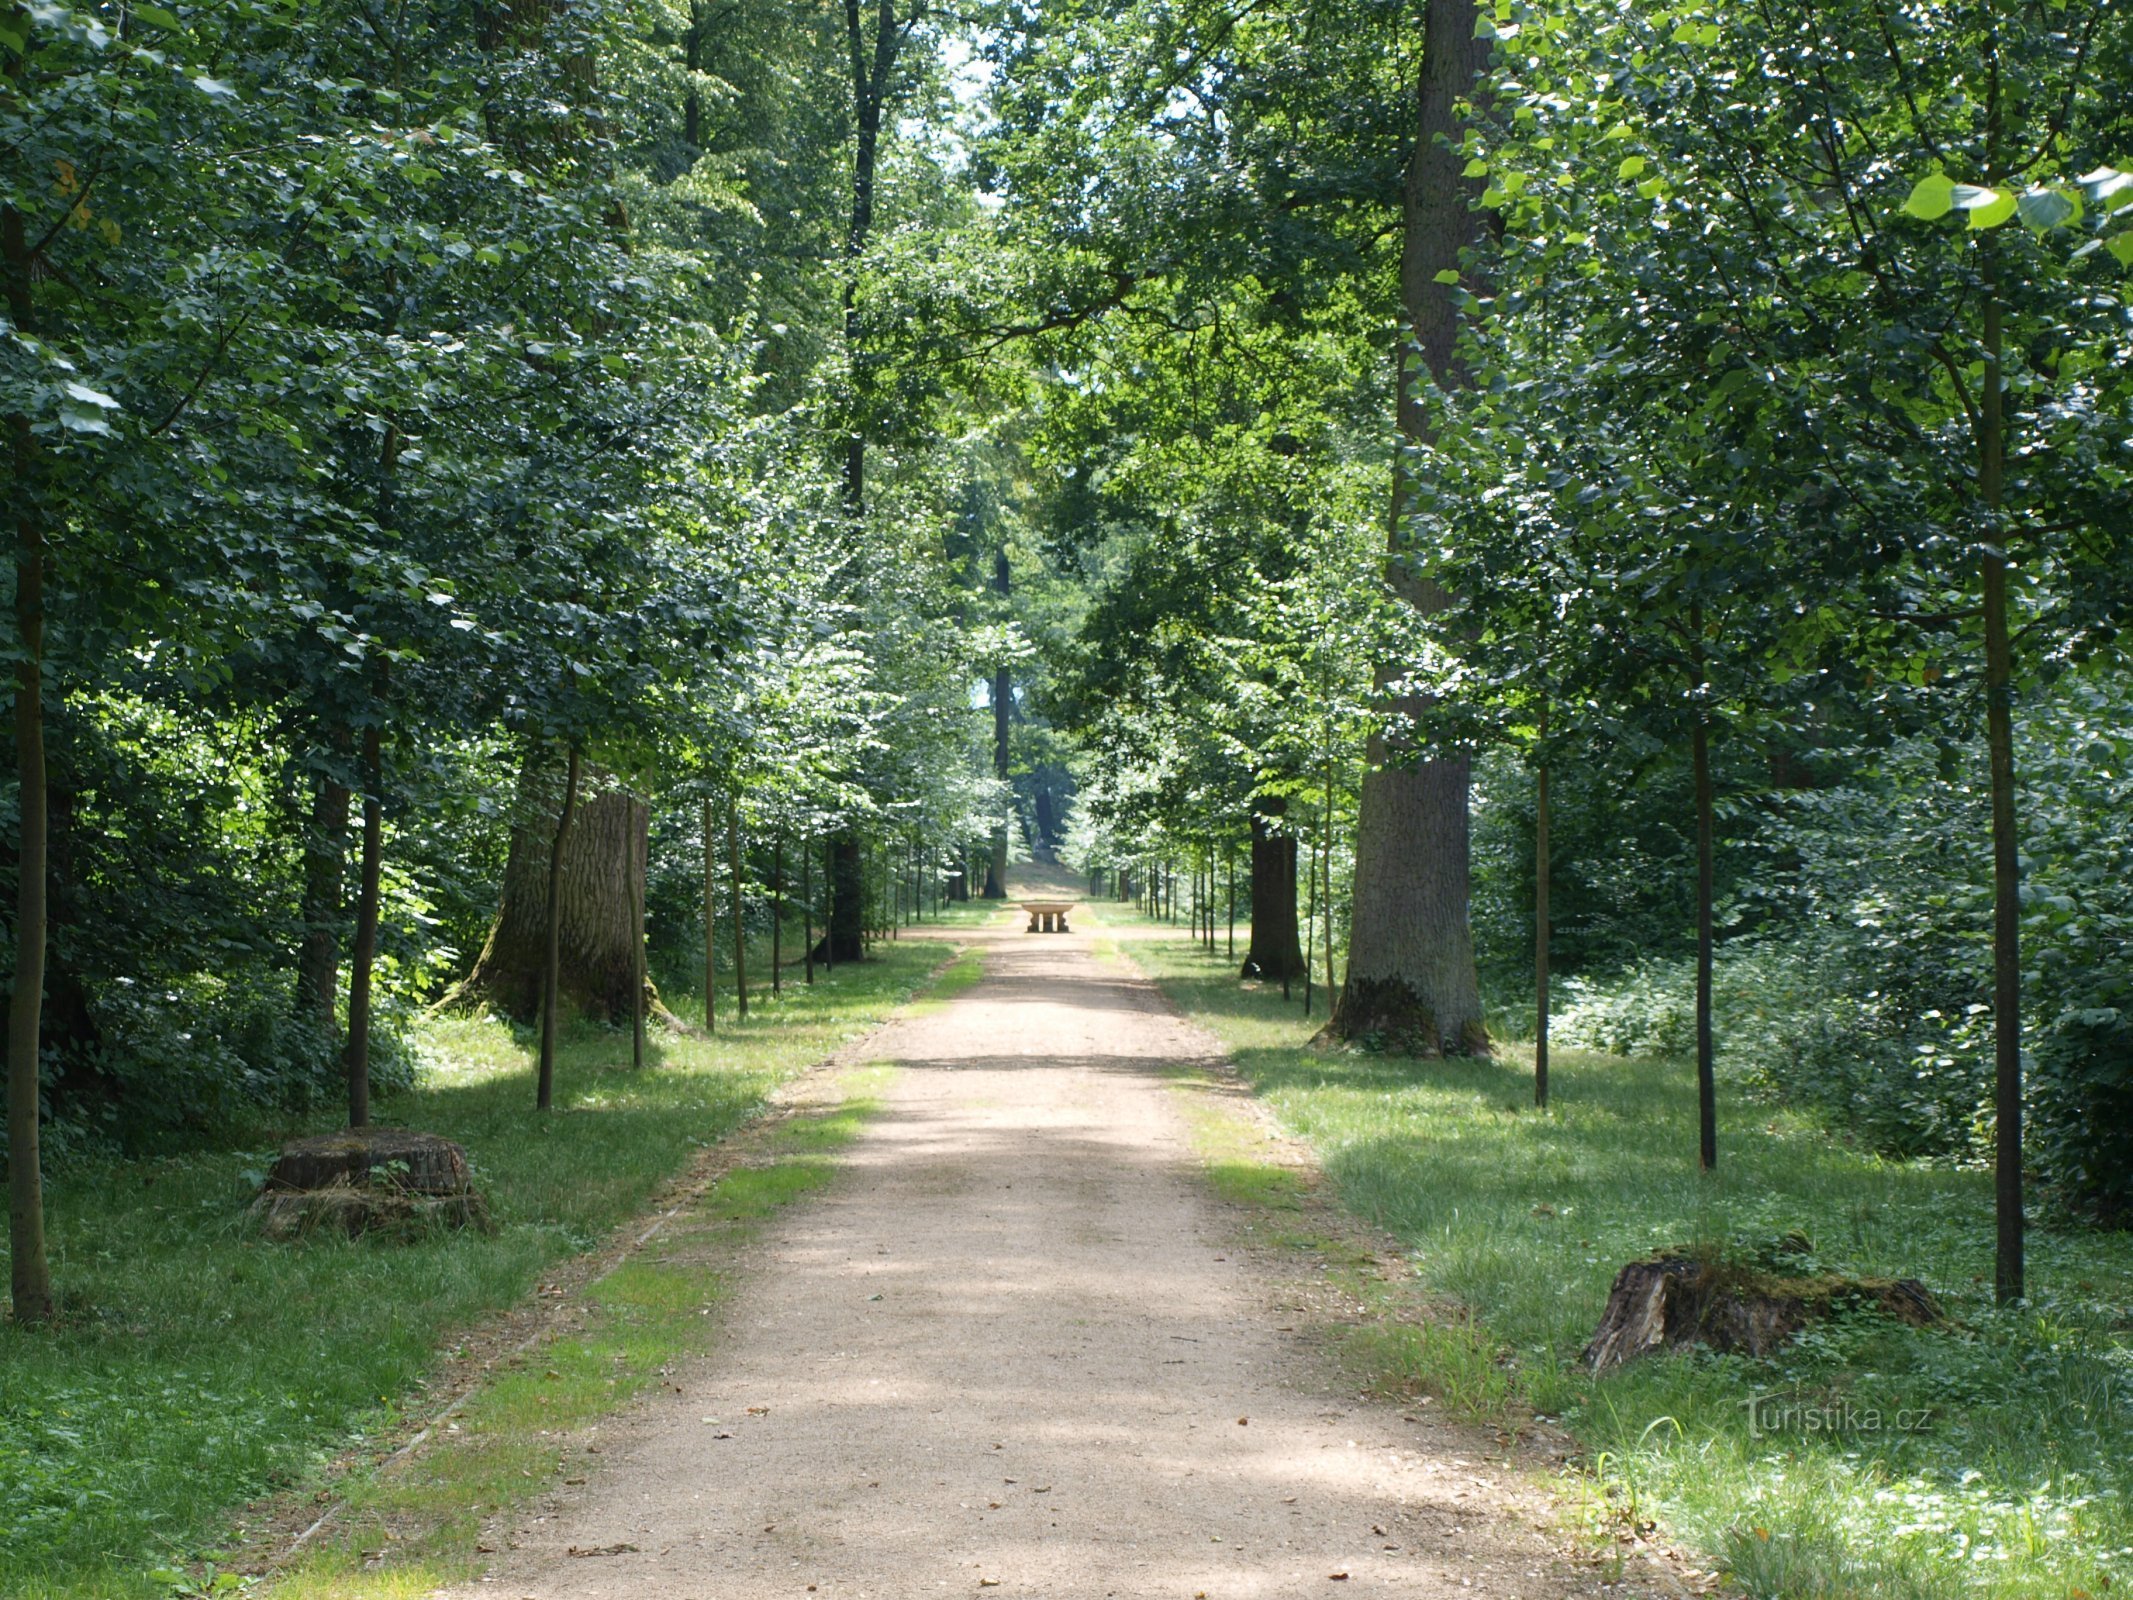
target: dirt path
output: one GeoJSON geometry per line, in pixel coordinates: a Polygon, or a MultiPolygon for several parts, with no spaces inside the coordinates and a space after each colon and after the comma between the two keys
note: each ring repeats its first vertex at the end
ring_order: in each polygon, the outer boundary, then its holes
{"type": "Polygon", "coordinates": [[[877,1052],[902,1066],[838,1181],[773,1224],[728,1308],[720,1348],[659,1401],[602,1429],[603,1464],[575,1496],[528,1512],[497,1567],[470,1596],[731,1599],[796,1595],[904,1597],[997,1590],[1000,1595],[1238,1597],[1313,1594],[1556,1596],[1599,1590],[1536,1526],[1538,1507],[1461,1431],[1417,1424],[1344,1388],[1307,1336],[1282,1329],[1279,1282],[1237,1246],[1235,1219],[1205,1189],[1162,1065],[1209,1054],[1210,1042],[1173,1016],[1150,987],[1092,959],[1085,934],[1027,937],[1018,928],[983,935],[987,976],[948,1007],[893,1028],[877,1052]]]}

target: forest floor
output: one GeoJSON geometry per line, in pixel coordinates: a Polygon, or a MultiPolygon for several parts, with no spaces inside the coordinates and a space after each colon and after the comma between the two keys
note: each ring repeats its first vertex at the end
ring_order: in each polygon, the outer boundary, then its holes
{"type": "Polygon", "coordinates": [[[1306,1592],[1555,1596],[1599,1592],[1610,1576],[1568,1549],[1547,1490],[1546,1450],[1417,1404],[1361,1394],[1320,1331],[1359,1314],[1338,1274],[1373,1265],[1371,1240],[1322,1231],[1307,1204],[1309,1162],[1240,1095],[1213,1039],[1180,1019],[1151,983],[1092,955],[1090,934],[1028,936],[1014,920],[952,935],[983,950],[984,976],[947,1003],[922,1007],[871,1044],[865,1108],[813,1194],[738,1233],[714,1193],[696,1222],[671,1229],[650,1264],[717,1319],[706,1348],[630,1408],[544,1433],[542,1451],[573,1474],[490,1519],[479,1540],[493,1563],[449,1593],[478,1597],[910,1596],[939,1592],[1235,1598],[1306,1592]],[[1245,1146],[1289,1177],[1225,1187],[1226,1153],[1245,1146]]]}

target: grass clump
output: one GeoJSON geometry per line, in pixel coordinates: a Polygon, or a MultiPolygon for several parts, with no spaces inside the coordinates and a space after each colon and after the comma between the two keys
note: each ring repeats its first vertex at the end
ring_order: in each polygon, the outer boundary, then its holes
{"type": "Polygon", "coordinates": [[[2030,1303],[2007,1311],[1991,1304],[1992,1208],[1988,1174],[1877,1156],[1834,1140],[1813,1123],[1736,1094],[1721,1099],[1721,1168],[1706,1176],[1694,1169],[1694,1074],[1681,1059],[1558,1053],[1547,1113],[1532,1109],[1529,1060],[1512,1050],[1493,1060],[1421,1061],[1305,1048],[1313,1027],[1275,991],[1239,986],[1231,969],[1176,940],[1125,943],[1182,1007],[1223,1039],[1250,1088],[1315,1149],[1342,1203],[1400,1239],[1422,1284],[1470,1313],[1472,1329],[1384,1330],[1375,1357],[1386,1371],[1495,1421],[1503,1402],[1562,1422],[1585,1449],[1592,1528],[1610,1539],[1656,1519],[1757,1596],[2097,1596],[2133,1581],[2133,1238],[2071,1229],[2032,1236],[2030,1303]],[[1923,1280],[1951,1315],[1944,1328],[1916,1329],[1878,1315],[1846,1313],[1813,1325],[1767,1360],[1702,1352],[1648,1358],[1596,1379],[1576,1360],[1623,1262],[1693,1241],[1790,1239],[1810,1241],[1815,1270],[1923,1280]]]}
{"type": "MultiPolygon", "coordinates": [[[[210,1554],[235,1506],[313,1475],[337,1455],[430,1410],[423,1385],[449,1335],[521,1299],[550,1264],[595,1245],[692,1159],[754,1114],[771,1087],[860,1035],[910,997],[944,955],[938,943],[894,942],[774,1001],[757,995],[746,1025],[721,1018],[717,1039],[652,1035],[646,1071],[631,1071],[628,1031],[577,1024],[563,1037],[554,1114],[533,1111],[532,1036],[489,1019],[431,1019],[417,1035],[426,1066],[418,1086],[385,1099],[377,1117],[463,1142],[498,1226],[494,1236],[454,1231],[402,1245],[318,1236],[295,1246],[263,1243],[245,1215],[271,1150],[210,1150],[152,1160],[80,1164],[56,1177],[48,1196],[54,1270],[63,1296],[59,1324],[43,1332],[0,1328],[0,1594],[34,1600],[97,1600],[167,1592],[145,1574],[210,1554]]],[[[323,1132],[333,1121],[324,1115],[287,1133],[323,1132]]]]}

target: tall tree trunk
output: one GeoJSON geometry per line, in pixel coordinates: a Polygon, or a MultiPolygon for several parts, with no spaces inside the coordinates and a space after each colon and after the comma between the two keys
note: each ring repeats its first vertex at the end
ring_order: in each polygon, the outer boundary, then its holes
{"type": "Polygon", "coordinates": [[[1994,951],[1996,1299],[2004,1305],[2021,1300],[2025,1292],[2025,1225],[2023,1170],[2020,927],[2020,870],[2012,716],[2012,647],[2000,513],[2004,494],[2003,312],[1997,294],[1995,245],[1989,238],[1980,244],[1985,256],[1984,318],[1985,360],[1979,446],[1980,488],[1991,522],[1982,563],[1994,895],[1993,940],[1994,951]]]}
{"type": "MultiPolygon", "coordinates": [[[[557,1047],[559,1001],[563,985],[562,936],[564,913],[563,880],[567,849],[575,817],[581,774],[581,754],[575,739],[569,745],[565,783],[559,814],[552,828],[547,865],[543,919],[544,951],[539,999],[540,1041],[537,1075],[537,1110],[551,1110],[557,1047]]],[[[506,901],[509,897],[509,872],[507,867],[506,901]]],[[[514,830],[513,854],[519,844],[514,830]]],[[[534,765],[529,755],[527,771],[534,765]]]]}
{"type": "Polygon", "coordinates": [[[865,959],[865,900],[862,858],[859,841],[854,830],[845,827],[830,839],[826,890],[831,900],[825,916],[826,931],[819,947],[829,964],[865,959]]]}
{"type": "MultiPolygon", "coordinates": [[[[632,936],[635,883],[645,870],[647,812],[616,789],[578,800],[560,871],[561,999],[575,1011],[619,1025],[631,1015],[638,963],[632,936]],[[617,861],[629,861],[629,873],[617,874],[617,861]]],[[[540,1010],[548,934],[548,870],[557,832],[559,778],[551,750],[530,747],[519,781],[513,830],[498,913],[472,970],[447,997],[447,1003],[488,1007],[519,1021],[532,1021],[540,1010]]],[[[580,795],[605,776],[581,764],[580,795]]],[[[657,994],[647,993],[645,1004],[657,1010],[657,994]]]]}
{"type": "Polygon", "coordinates": [[[317,782],[304,844],[304,876],[301,911],[304,932],[298,958],[295,1004],[296,1014],[329,1035],[336,1026],[343,889],[351,795],[347,786],[331,773],[323,773],[317,782]]]}
{"type": "Polygon", "coordinates": [[[1241,969],[1242,977],[1287,981],[1305,970],[1297,917],[1297,841],[1293,835],[1278,832],[1272,824],[1286,816],[1287,802],[1281,797],[1255,799],[1250,819],[1251,843],[1251,911],[1247,951],[1241,969]]]}
{"type": "MultiPolygon", "coordinates": [[[[9,416],[15,532],[15,606],[19,655],[15,664],[14,726],[19,794],[15,950],[8,1037],[11,1305],[17,1325],[41,1324],[53,1315],[53,1298],[44,1227],[40,1138],[40,1070],[48,904],[48,803],[43,711],[45,532],[36,438],[27,414],[9,416]]],[[[0,209],[0,254],[4,254],[7,302],[17,330],[26,335],[35,325],[31,253],[21,212],[10,204],[0,209]]]]}
{"type": "Polygon", "coordinates": [[[738,821],[738,796],[729,801],[727,819],[731,921],[733,925],[734,961],[736,976],[736,1018],[745,1022],[748,1014],[748,997],[745,973],[745,930],[743,917],[742,868],[738,821]]]}
{"type": "Polygon", "coordinates": [[[1538,1108],[1547,1106],[1548,1091],[1550,1012],[1550,910],[1551,864],[1549,763],[1546,750],[1548,707],[1544,698],[1539,710],[1539,739],[1543,749],[1536,776],[1535,887],[1535,957],[1537,1018],[1535,1056],[1535,1103],[1538,1108]]]}
{"type": "MultiPolygon", "coordinates": [[[[1422,758],[1404,742],[1372,735],[1359,807],[1348,969],[1328,1030],[1341,1038],[1372,1035],[1415,1053],[1487,1051],[1469,916],[1469,767],[1463,753],[1422,758]]],[[[1488,42],[1474,37],[1478,11],[1472,0],[1427,0],[1416,139],[1403,186],[1402,302],[1407,332],[1440,388],[1465,382],[1456,354],[1459,309],[1439,273],[1462,271],[1462,252],[1479,240],[1481,219],[1473,204],[1480,185],[1463,179],[1457,102],[1473,95],[1487,62],[1488,42]]],[[[1403,600],[1425,614],[1442,610],[1447,597],[1401,562],[1413,485],[1395,462],[1387,583],[1403,600]]],[[[1430,437],[1419,371],[1403,348],[1396,417],[1402,438],[1419,442],[1430,437]]],[[[1427,699],[1403,695],[1394,707],[1410,717],[1427,711],[1427,699]]],[[[1399,668],[1380,670],[1381,685],[1401,675],[1399,668]]]]}
{"type": "Polygon", "coordinates": [[[353,1129],[369,1126],[370,1046],[373,983],[380,910],[380,882],[382,866],[382,764],[381,731],[375,722],[365,728],[362,737],[363,793],[363,829],[357,925],[351,960],[351,982],[348,1027],[344,1060],[348,1090],[349,1124],[353,1129]]]}
{"type": "Polygon", "coordinates": [[[715,1032],[715,878],[714,815],[712,801],[707,797],[702,803],[702,873],[703,879],[705,1024],[707,1032],[715,1032]]]}
{"type": "Polygon", "coordinates": [[[1695,1025],[1700,1170],[1715,1170],[1718,1156],[1715,1101],[1715,1045],[1712,1012],[1714,945],[1713,919],[1714,879],[1714,796],[1709,754],[1708,685],[1703,656],[1703,616],[1701,606],[1692,604],[1690,618],[1695,685],[1692,709],[1692,757],[1696,815],[1697,865],[1697,935],[1695,1025]]]}
{"type": "Polygon", "coordinates": [[[813,851],[811,838],[803,831],[801,846],[802,884],[801,893],[803,916],[803,943],[805,951],[805,982],[811,986],[815,980],[815,923],[812,880],[812,865],[813,851]]]}

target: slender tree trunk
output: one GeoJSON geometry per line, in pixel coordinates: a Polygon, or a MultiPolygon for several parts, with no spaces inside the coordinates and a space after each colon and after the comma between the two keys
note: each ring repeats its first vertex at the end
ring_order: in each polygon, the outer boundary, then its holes
{"type": "Polygon", "coordinates": [[[716,1016],[715,995],[715,822],[712,801],[707,797],[702,803],[702,859],[704,926],[704,1014],[707,1033],[715,1033],[716,1016]]]}
{"type": "MultiPolygon", "coordinates": [[[[1345,984],[1328,1027],[1336,1037],[1375,1036],[1416,1054],[1487,1051],[1470,924],[1468,762],[1463,754],[1419,759],[1411,746],[1372,735],[1357,824],[1349,954],[1345,984]]],[[[1416,139],[1403,186],[1403,245],[1400,278],[1406,337],[1441,388],[1456,388],[1466,380],[1457,358],[1458,304],[1438,275],[1462,271],[1462,252],[1479,240],[1482,218],[1473,205],[1480,184],[1462,178],[1460,102],[1472,96],[1488,59],[1488,42],[1474,38],[1478,13],[1473,0],[1426,0],[1416,139]]],[[[1413,489],[1400,458],[1395,459],[1387,581],[1401,599],[1426,615],[1443,609],[1447,597],[1401,562],[1413,489]]],[[[1396,420],[1404,439],[1423,443],[1430,433],[1419,368],[1402,346],[1396,420]]],[[[1412,717],[1427,713],[1427,700],[1402,696],[1394,708],[1412,717]]],[[[1381,685],[1400,677],[1402,668],[1386,667],[1378,672],[1381,685]]]]}
{"type": "Polygon", "coordinates": [[[1549,766],[1546,751],[1548,707],[1544,698],[1539,710],[1539,736],[1543,753],[1537,767],[1535,857],[1535,956],[1537,1016],[1535,1058],[1535,1105],[1545,1108],[1548,1097],[1550,1006],[1550,908],[1551,864],[1549,766]]]}
{"type": "Polygon", "coordinates": [[[369,1125],[369,1055],[373,981],[380,911],[380,882],[382,863],[382,758],[380,729],[374,723],[363,730],[362,747],[364,790],[362,811],[363,832],[357,926],[352,959],[348,1028],[344,1060],[348,1088],[349,1126],[360,1129],[369,1125]]]}
{"type": "Polygon", "coordinates": [[[1991,521],[1982,563],[1994,895],[1994,934],[1996,1299],[2004,1305],[2021,1300],[2025,1292],[2025,1225],[2023,1167],[2023,1073],[2021,1055],[2020,870],[2012,707],[2012,647],[2001,512],[2004,490],[2003,312],[1997,296],[1995,244],[1983,241],[1986,269],[1984,295],[1985,366],[1980,445],[1980,490],[1991,521]]]}
{"type": "Polygon", "coordinates": [[[803,931],[805,982],[811,987],[815,981],[815,925],[812,882],[812,839],[803,831],[801,843],[803,931]]]}
{"type": "MultiPolygon", "coordinates": [[[[54,1309],[44,1224],[40,1138],[40,1071],[49,887],[49,818],[43,708],[45,535],[37,443],[28,415],[9,417],[15,533],[15,605],[19,655],[15,664],[14,725],[19,795],[15,956],[9,1011],[8,1061],[11,1305],[18,1326],[48,1322],[54,1309]]],[[[21,212],[11,205],[0,208],[0,233],[10,314],[19,333],[27,334],[35,325],[31,253],[21,212]]]]}
{"type": "Polygon", "coordinates": [[[551,846],[546,889],[546,948],[540,999],[541,1034],[537,1073],[537,1110],[551,1110],[557,1047],[559,997],[561,986],[562,881],[565,850],[576,808],[581,770],[581,753],[576,739],[569,744],[564,795],[551,846]]]}
{"type": "Polygon", "coordinates": [[[1314,962],[1318,932],[1318,866],[1315,840],[1307,859],[1308,883],[1306,899],[1303,974],[1304,981],[1303,1014],[1307,1019],[1311,1016],[1314,985],[1314,962]]]}
{"type": "Polygon", "coordinates": [[[1692,757],[1694,772],[1697,850],[1697,956],[1695,1022],[1699,1133],[1699,1169],[1714,1170],[1718,1159],[1715,1100],[1715,1049],[1712,1017],[1714,864],[1714,798],[1709,756],[1707,696],[1708,684],[1703,663],[1703,618],[1701,605],[1692,605],[1690,616],[1696,693],[1692,713],[1692,757]]]}
{"type": "Polygon", "coordinates": [[[1236,876],[1234,843],[1225,847],[1225,861],[1227,881],[1227,957],[1235,959],[1236,895],[1236,876]]]}
{"type": "Polygon", "coordinates": [[[733,924],[736,995],[735,1011],[737,1019],[745,1021],[748,1014],[748,997],[745,974],[745,935],[742,894],[742,863],[738,824],[738,801],[736,796],[729,800],[727,818],[731,920],[733,924]]]}

